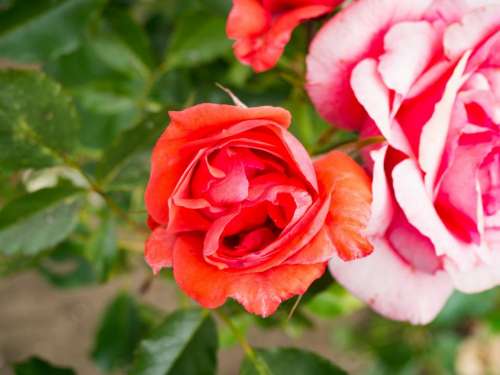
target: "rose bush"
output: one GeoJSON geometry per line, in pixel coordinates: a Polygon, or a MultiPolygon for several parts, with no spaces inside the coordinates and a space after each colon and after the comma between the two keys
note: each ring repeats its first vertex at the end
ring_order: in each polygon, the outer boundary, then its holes
{"type": "Polygon", "coordinates": [[[454,288],[466,292],[481,291],[500,284],[500,2],[364,0],[354,3],[325,25],[312,44],[308,61],[308,91],[318,110],[332,123],[369,134],[381,132],[388,144],[373,152],[373,195],[372,214],[368,231],[375,248],[371,256],[350,265],[335,257],[330,264],[332,272],[339,281],[379,312],[392,318],[419,323],[431,321],[441,309],[454,288]]]}
{"type": "Polygon", "coordinates": [[[146,192],[146,203],[153,231],[146,245],[146,260],[154,271],[172,266],[176,281],[187,294],[204,306],[212,308],[223,304],[228,296],[236,299],[250,312],[265,316],[272,314],[283,300],[304,292],[312,282],[323,274],[327,262],[335,251],[346,261],[366,255],[371,251],[371,246],[361,233],[368,219],[371,199],[369,179],[361,168],[347,156],[339,152],[332,152],[319,159],[313,164],[304,148],[287,130],[291,118],[287,110],[271,107],[246,108],[228,105],[202,104],[180,112],[170,112],[171,122],[153,150],[151,175],[146,192]]]}
{"type": "Polygon", "coordinates": [[[251,66],[257,72],[268,70],[276,64],[291,36],[293,31],[301,22],[324,15],[332,11],[343,0],[234,0],[232,9],[228,17],[227,26],[227,36],[234,40],[234,53],[240,61],[251,66]]]}

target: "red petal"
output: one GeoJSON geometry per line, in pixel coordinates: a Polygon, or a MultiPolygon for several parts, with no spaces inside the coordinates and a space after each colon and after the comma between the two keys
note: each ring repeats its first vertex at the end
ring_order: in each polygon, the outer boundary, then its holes
{"type": "Polygon", "coordinates": [[[335,253],[336,250],[333,244],[328,231],[324,226],[313,239],[301,250],[290,258],[286,260],[286,264],[315,264],[323,262],[328,262],[335,253]]]}
{"type": "Polygon", "coordinates": [[[320,277],[325,269],[325,264],[295,265],[282,265],[260,273],[248,273],[244,274],[232,272],[228,270],[220,270],[215,267],[205,263],[201,255],[202,239],[192,236],[182,236],[175,242],[174,257],[174,276],[181,289],[203,306],[209,308],[215,308],[221,306],[228,297],[234,298],[244,306],[247,311],[265,317],[274,313],[281,302],[295,295],[303,294],[314,280],[320,277]]]}
{"type": "Polygon", "coordinates": [[[330,209],[325,224],[340,257],[345,260],[350,260],[368,255],[372,252],[372,246],[365,237],[364,232],[370,216],[371,194],[370,180],[362,168],[348,156],[338,151],[332,151],[316,161],[315,166],[322,193],[331,195],[330,209]]]}
{"type": "Polygon", "coordinates": [[[172,266],[172,257],[174,244],[176,239],[175,235],[171,235],[164,227],[157,227],[151,234],[148,239],[145,246],[145,258],[149,266],[153,269],[154,273],[158,272],[163,268],[172,266]]]}
{"type": "Polygon", "coordinates": [[[171,122],[158,141],[153,151],[152,160],[151,176],[146,190],[145,199],[148,211],[155,221],[161,224],[168,224],[168,210],[167,201],[175,188],[180,178],[200,148],[192,148],[188,150],[183,150],[183,146],[190,141],[202,139],[215,135],[213,142],[224,138],[225,132],[234,125],[247,120],[262,120],[271,122],[275,125],[287,128],[290,123],[290,113],[282,108],[268,107],[245,108],[236,106],[212,104],[208,103],[198,105],[179,112],[170,112],[171,122]]]}
{"type": "Polygon", "coordinates": [[[258,34],[265,31],[269,24],[270,19],[260,0],[233,0],[233,6],[228,17],[226,31],[228,37],[232,39],[258,34]]]}
{"type": "Polygon", "coordinates": [[[266,9],[256,0],[236,0],[228,18],[227,29],[228,37],[236,40],[234,47],[235,54],[239,60],[246,64],[251,65],[254,70],[258,72],[267,70],[273,67],[279,59],[295,28],[302,22],[330,12],[339,1],[330,1],[313,4],[309,3],[305,4],[289,2],[266,9]],[[285,10],[278,8],[289,8],[285,10]]]}

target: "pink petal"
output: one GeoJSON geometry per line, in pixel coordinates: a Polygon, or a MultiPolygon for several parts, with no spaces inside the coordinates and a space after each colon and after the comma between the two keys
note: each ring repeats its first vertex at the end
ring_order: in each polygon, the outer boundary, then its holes
{"type": "Polygon", "coordinates": [[[350,129],[358,129],[364,121],[365,112],[356,99],[350,87],[350,80],[351,72],[357,63],[366,57],[381,54],[381,34],[389,25],[405,20],[420,19],[433,0],[426,0],[415,1],[409,0],[364,0],[353,2],[323,26],[314,39],[310,46],[310,50],[307,60],[307,90],[315,106],[323,117],[333,124],[350,129]]]}
{"type": "Polygon", "coordinates": [[[377,312],[392,319],[406,321],[416,324],[426,324],[433,320],[445,304],[453,289],[448,276],[445,272],[439,271],[434,274],[418,271],[399,257],[385,240],[376,238],[373,242],[375,249],[372,254],[364,258],[351,262],[345,262],[335,256],[330,260],[329,269],[333,276],[347,289],[356,296],[366,302],[377,312]]]}
{"type": "Polygon", "coordinates": [[[418,22],[403,22],[393,25],[385,35],[384,40],[385,53],[380,57],[379,62],[378,69],[386,85],[391,89],[402,95],[406,95],[415,81],[424,70],[439,47],[439,33],[429,22],[422,21],[418,22]]]}
{"type": "MultiPolygon", "coordinates": [[[[500,284],[500,238],[496,243],[496,248],[492,248],[492,253],[488,264],[479,260],[477,262],[471,269],[465,270],[460,270],[452,260],[445,260],[445,268],[451,278],[456,289],[466,293],[477,293],[494,287],[500,284]]],[[[500,229],[496,228],[497,234],[500,230],[500,229]]]]}
{"type": "Polygon", "coordinates": [[[434,112],[428,122],[424,125],[420,139],[419,152],[419,163],[424,172],[426,172],[425,181],[426,188],[429,194],[433,197],[434,193],[436,178],[440,164],[449,130],[454,105],[458,91],[461,87],[467,77],[464,77],[464,71],[471,52],[465,54],[458,63],[451,77],[448,81],[444,94],[440,101],[436,104],[434,112]]]}
{"type": "Polygon", "coordinates": [[[406,139],[397,123],[392,121],[391,111],[389,97],[389,91],[385,85],[377,69],[377,62],[373,59],[366,59],[357,64],[353,70],[351,78],[351,85],[357,99],[377,126],[388,142],[392,146],[408,154],[411,154],[411,150],[406,139]]]}
{"type": "Polygon", "coordinates": [[[474,260],[474,247],[461,241],[457,238],[447,229],[438,215],[431,199],[425,189],[423,178],[416,164],[413,160],[407,159],[397,165],[392,172],[394,192],[397,201],[408,220],[416,229],[431,240],[436,249],[436,255],[447,255],[459,264],[461,268],[467,268],[474,260]]]}
{"type": "Polygon", "coordinates": [[[384,146],[381,148],[371,153],[374,163],[372,187],[373,200],[371,206],[371,214],[367,229],[367,233],[370,235],[383,235],[389,226],[394,214],[394,199],[392,196],[391,189],[388,184],[385,169],[385,159],[388,147],[389,146],[384,146]]]}
{"type": "Polygon", "coordinates": [[[444,37],[444,46],[446,55],[451,59],[457,59],[467,51],[474,48],[489,34],[500,27],[500,4],[488,6],[479,8],[472,12],[466,14],[461,21],[449,26],[446,31],[444,37]]]}

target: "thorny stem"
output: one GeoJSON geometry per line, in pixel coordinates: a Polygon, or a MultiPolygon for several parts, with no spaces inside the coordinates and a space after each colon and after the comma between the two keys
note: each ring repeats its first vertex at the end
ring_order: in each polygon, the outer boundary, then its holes
{"type": "Polygon", "coordinates": [[[228,316],[224,312],[219,309],[214,311],[220,319],[226,324],[233,334],[239,343],[245,354],[254,365],[259,375],[271,375],[267,365],[263,362],[259,358],[251,346],[246,339],[246,338],[234,324],[228,316]]]}

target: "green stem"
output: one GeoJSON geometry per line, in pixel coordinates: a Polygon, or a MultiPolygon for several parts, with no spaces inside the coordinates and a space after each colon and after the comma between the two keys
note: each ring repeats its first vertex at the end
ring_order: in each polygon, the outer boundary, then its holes
{"type": "Polygon", "coordinates": [[[214,311],[220,319],[226,324],[233,334],[239,343],[245,354],[254,365],[259,375],[271,375],[270,371],[265,363],[261,361],[249,343],[246,338],[234,324],[230,318],[224,312],[219,309],[214,311]]]}
{"type": "Polygon", "coordinates": [[[80,166],[80,165],[66,155],[59,153],[58,156],[63,162],[63,163],[72,168],[81,174],[81,176],[85,179],[89,186],[90,190],[94,192],[100,196],[114,213],[128,224],[132,228],[141,234],[147,234],[148,232],[146,228],[138,223],[130,219],[127,213],[95,182],[93,178],[86,173],[80,166]]]}
{"type": "Polygon", "coordinates": [[[294,303],[294,304],[291,309],[287,317],[287,318],[286,322],[288,323],[293,316],[300,303],[302,299],[303,295],[299,295],[294,303]]]}

